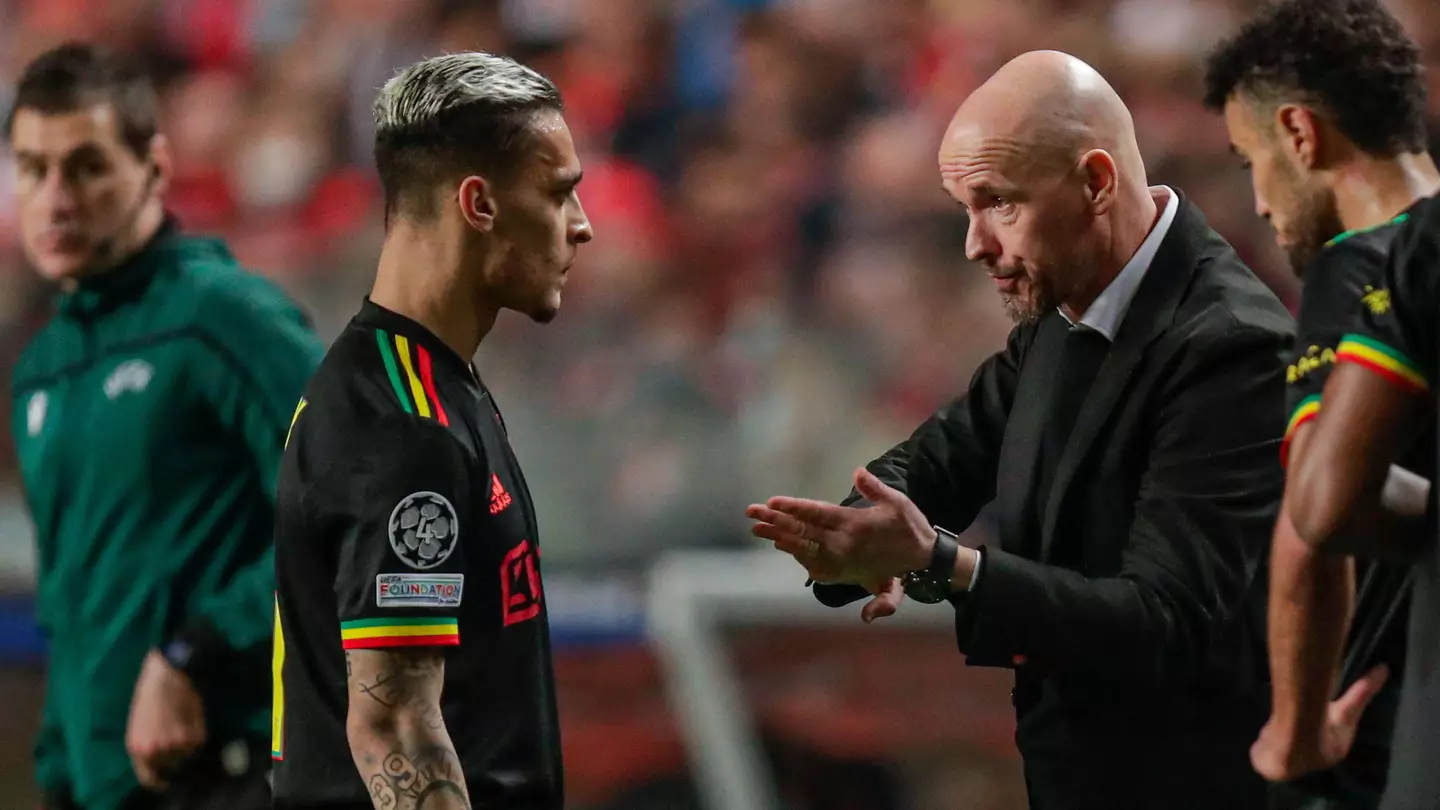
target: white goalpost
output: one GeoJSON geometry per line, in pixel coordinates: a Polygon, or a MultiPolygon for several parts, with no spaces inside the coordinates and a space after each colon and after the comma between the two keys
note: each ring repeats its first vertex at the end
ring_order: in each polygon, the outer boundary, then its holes
{"type": "MultiPolygon", "coordinates": [[[[750,551],[678,550],[662,555],[650,569],[646,586],[646,628],[664,674],[668,700],[679,727],[693,776],[705,810],[779,810],[774,781],[764,758],[739,679],[723,645],[722,628],[737,625],[860,625],[861,601],[837,610],[822,606],[803,585],[806,574],[793,560],[768,548],[750,551]]],[[[885,632],[887,628],[945,628],[954,622],[954,612],[946,605],[929,606],[907,601],[896,615],[864,627],[866,632],[885,632]]]]}

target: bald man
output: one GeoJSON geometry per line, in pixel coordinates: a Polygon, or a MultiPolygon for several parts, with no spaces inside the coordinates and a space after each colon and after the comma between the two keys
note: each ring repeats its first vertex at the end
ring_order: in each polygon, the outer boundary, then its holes
{"type": "Polygon", "coordinates": [[[1248,750],[1266,716],[1262,564],[1284,484],[1279,459],[1286,363],[1295,325],[1284,307],[1175,189],[1149,185],[1129,113],[1108,83],[1090,67],[1068,55],[1038,51],[1015,58],[965,101],[946,131],[939,152],[940,184],[968,215],[967,257],[991,274],[1002,303],[1016,323],[1005,348],[981,364],[966,393],[942,408],[903,442],[855,474],[855,489],[841,505],[780,496],[749,508],[754,533],[796,557],[817,581],[816,597],[833,607],[877,593],[861,614],[867,620],[893,612],[901,596],[954,605],[958,646],[969,665],[1013,668],[1017,734],[1033,809],[1042,810],[1208,810],[1264,807],[1265,787],[1248,762],[1248,750]],[[955,538],[987,504],[999,529],[999,544],[966,549],[955,538]]]}

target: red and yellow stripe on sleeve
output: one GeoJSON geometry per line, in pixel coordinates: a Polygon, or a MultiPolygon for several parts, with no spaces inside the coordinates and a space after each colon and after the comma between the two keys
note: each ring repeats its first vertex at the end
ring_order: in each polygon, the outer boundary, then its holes
{"type": "Polygon", "coordinates": [[[457,619],[440,617],[406,618],[398,617],[347,621],[340,623],[343,649],[367,649],[408,646],[451,646],[460,644],[457,619]]]}
{"type": "Polygon", "coordinates": [[[1361,335],[1351,334],[1344,337],[1336,352],[1336,363],[1354,363],[1365,367],[1407,390],[1417,393],[1428,392],[1428,381],[1411,360],[1402,353],[1374,339],[1361,335]]]}
{"type": "Polygon", "coordinates": [[[1283,467],[1288,464],[1288,452],[1293,438],[1300,426],[1317,417],[1321,402],[1321,396],[1317,393],[1304,398],[1297,406],[1291,415],[1286,427],[1281,449],[1281,462],[1283,467]]]}
{"type": "Polygon", "coordinates": [[[405,413],[416,413],[423,418],[434,418],[443,425],[448,425],[448,418],[438,396],[433,377],[432,359],[426,348],[418,343],[413,344],[403,335],[392,335],[383,330],[376,330],[377,343],[388,378],[405,413]]]}

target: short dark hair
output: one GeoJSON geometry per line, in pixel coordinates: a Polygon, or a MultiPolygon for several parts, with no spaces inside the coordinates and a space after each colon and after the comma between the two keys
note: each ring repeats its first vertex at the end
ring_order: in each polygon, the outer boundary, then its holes
{"type": "Polygon", "coordinates": [[[110,50],[86,43],[70,42],[43,53],[27,66],[18,83],[13,104],[4,122],[6,141],[11,140],[16,113],[27,108],[48,115],[71,113],[96,104],[110,104],[115,112],[122,142],[138,157],[143,158],[149,153],[151,142],[158,130],[158,104],[154,86],[145,72],[137,63],[110,50]]]}
{"type": "Polygon", "coordinates": [[[503,181],[524,163],[525,153],[530,148],[535,115],[548,110],[563,111],[559,90],[545,77],[511,59],[478,51],[434,57],[406,68],[385,84],[376,101],[375,161],[384,194],[386,216],[397,213],[424,220],[434,216],[433,196],[437,185],[461,174],[478,173],[503,181]]]}
{"type": "Polygon", "coordinates": [[[1425,76],[1419,49],[1406,34],[1398,21],[1376,0],[1282,0],[1266,8],[1232,37],[1218,44],[1207,58],[1204,105],[1211,110],[1221,110],[1230,96],[1242,93],[1262,103],[1302,102],[1332,120],[1337,129],[1365,153],[1384,158],[1427,149],[1425,76]]]}

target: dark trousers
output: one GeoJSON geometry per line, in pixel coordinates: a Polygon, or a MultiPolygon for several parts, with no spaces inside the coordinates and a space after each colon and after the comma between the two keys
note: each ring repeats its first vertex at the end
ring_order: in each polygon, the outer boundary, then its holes
{"type": "Polygon", "coordinates": [[[1363,791],[1348,791],[1329,784],[1326,789],[1302,781],[1298,783],[1273,783],[1269,785],[1269,810],[1375,810],[1378,804],[1378,796],[1369,795],[1363,791]]]}

